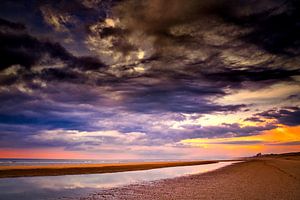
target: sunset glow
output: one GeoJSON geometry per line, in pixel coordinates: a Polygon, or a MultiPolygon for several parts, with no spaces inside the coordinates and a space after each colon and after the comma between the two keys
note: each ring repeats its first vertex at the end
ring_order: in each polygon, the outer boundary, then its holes
{"type": "Polygon", "coordinates": [[[4,1],[0,3],[0,158],[102,159],[107,160],[130,159],[199,159],[228,158],[253,155],[260,153],[276,153],[300,151],[300,45],[299,13],[295,1],[272,0],[252,1],[218,1],[144,0],[104,1],[94,0],[72,1],[4,1]]]}

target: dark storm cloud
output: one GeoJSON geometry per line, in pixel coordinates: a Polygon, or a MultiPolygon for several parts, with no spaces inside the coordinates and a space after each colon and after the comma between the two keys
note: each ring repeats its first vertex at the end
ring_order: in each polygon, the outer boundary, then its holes
{"type": "MultiPolygon", "coordinates": [[[[118,4],[114,2],[108,3],[111,5],[116,5],[113,10],[126,28],[113,27],[103,28],[99,34],[100,38],[112,35],[120,38],[114,45],[115,48],[120,48],[124,52],[138,49],[136,47],[126,43],[124,35],[129,34],[136,30],[141,30],[150,35],[156,35],[158,41],[165,40],[162,38],[169,38],[176,43],[176,35],[170,33],[170,29],[175,26],[195,22],[202,24],[202,18],[205,21],[216,17],[220,18],[218,24],[224,24],[233,23],[243,28],[245,24],[252,27],[261,26],[252,17],[262,13],[267,13],[271,10],[277,9],[281,5],[281,1],[269,3],[268,1],[263,1],[256,6],[253,6],[257,1],[250,1],[247,3],[240,1],[195,1],[184,2],[179,0],[174,1],[123,1],[118,4]],[[252,11],[246,14],[241,11],[248,9],[252,11]],[[250,8],[258,8],[257,12],[250,8]],[[166,9],[166,12],[159,12],[166,9]]],[[[271,69],[267,67],[242,69],[231,69],[231,66],[227,66],[222,63],[211,63],[226,66],[215,71],[205,70],[205,67],[209,65],[210,60],[205,60],[196,65],[197,61],[194,62],[194,67],[189,67],[186,71],[191,74],[182,74],[174,68],[173,73],[176,79],[184,75],[187,79],[208,78],[213,81],[218,80],[221,86],[223,82],[225,88],[228,84],[236,86],[245,81],[259,81],[272,80],[275,82],[281,80],[290,80],[292,76],[299,74],[299,70],[276,69],[276,68],[271,69]]],[[[41,41],[37,41],[30,41],[38,47],[31,49],[24,44],[26,53],[20,50],[20,46],[10,47],[12,52],[8,52],[7,62],[2,64],[7,67],[15,62],[9,59],[11,55],[17,57],[20,63],[26,66],[30,66],[36,63],[46,49],[50,49],[48,53],[53,56],[66,61],[72,66],[87,69],[98,69],[105,65],[95,58],[90,57],[82,58],[75,58],[59,44],[54,44],[41,41]],[[57,52],[57,55],[53,55],[53,52],[57,52]],[[42,42],[39,46],[38,42],[42,42]]],[[[39,3],[39,6],[47,5],[52,7],[53,12],[74,13],[78,11],[81,20],[88,24],[96,19],[85,20],[86,14],[100,8],[98,7],[88,7],[76,1],[72,5],[67,1],[60,1],[57,5],[50,2],[44,3],[39,3]]],[[[179,36],[178,40],[183,46],[187,45],[191,48],[189,40],[184,40],[183,36],[195,38],[189,34],[179,36]]],[[[159,56],[155,59],[165,61],[164,56],[158,52],[159,56]]],[[[165,73],[158,68],[158,73],[163,72],[162,76],[172,76],[172,74],[165,73]]],[[[282,9],[288,9],[294,2],[286,4],[282,9]]],[[[210,24],[206,26],[200,26],[205,30],[210,28],[210,24]]],[[[270,16],[273,17],[282,14],[282,11],[270,16]]],[[[220,60],[219,56],[213,56],[212,59],[216,60],[220,60]]],[[[28,40],[35,40],[30,36],[26,36],[28,40]]],[[[149,72],[151,75],[152,71],[157,69],[151,69],[149,72]]],[[[185,58],[178,55],[180,59],[185,58]]],[[[293,8],[290,12],[294,13],[293,8]]],[[[100,9],[104,13],[109,11],[104,11],[100,9]]],[[[20,40],[18,38],[13,40],[20,40]]],[[[19,37],[25,37],[24,35],[19,37]]]]}
{"type": "Polygon", "coordinates": [[[21,24],[22,23],[17,23],[13,22],[3,19],[0,18],[0,27],[3,29],[7,29],[7,28],[11,29],[20,30],[24,30],[26,29],[25,25],[21,24]]]}
{"type": "Polygon", "coordinates": [[[28,102],[33,100],[36,98],[24,93],[23,93],[19,91],[13,91],[15,92],[9,91],[2,91],[1,94],[0,98],[1,102],[0,107],[1,105],[1,111],[3,111],[5,109],[10,108],[14,105],[18,105],[24,102],[28,102]]]}
{"type": "Polygon", "coordinates": [[[125,103],[128,103],[127,107],[131,110],[138,112],[148,112],[152,113],[166,111],[188,113],[199,113],[226,112],[232,112],[237,111],[246,106],[244,105],[220,105],[216,104],[209,100],[209,97],[214,97],[224,95],[223,91],[217,88],[210,87],[192,86],[185,86],[181,87],[175,86],[171,86],[172,88],[158,86],[156,87],[144,88],[134,92],[133,94],[129,94],[127,99],[125,99],[125,103]]]}
{"type": "Polygon", "coordinates": [[[206,18],[209,16],[213,16],[224,13],[229,12],[234,12],[239,9],[242,4],[240,1],[236,2],[231,0],[207,0],[203,1],[193,0],[188,1],[176,0],[148,0],[144,1],[132,0],[126,0],[114,7],[113,11],[120,18],[125,25],[127,29],[132,31],[139,30],[143,31],[149,34],[160,36],[172,36],[169,31],[173,27],[177,25],[185,24],[189,24],[202,18],[206,18]]]}
{"type": "Polygon", "coordinates": [[[4,124],[0,123],[0,130],[1,128],[0,137],[0,146],[3,147],[12,147],[10,148],[17,147],[27,147],[29,146],[25,140],[26,137],[31,135],[34,134],[39,131],[42,127],[39,126],[25,125],[8,124],[4,124]]]}
{"type": "MultiPolygon", "coordinates": [[[[142,130],[147,132],[147,139],[144,145],[153,146],[157,145],[172,144],[177,144],[182,140],[188,139],[203,138],[215,139],[218,138],[231,138],[247,136],[259,135],[263,131],[271,130],[277,127],[275,125],[269,124],[262,126],[245,126],[243,127],[239,124],[233,123],[235,124],[225,124],[213,126],[188,125],[183,125],[180,130],[177,129],[163,128],[158,132],[150,128],[147,130],[142,130]]],[[[226,140],[223,142],[217,142],[220,144],[229,144],[242,145],[257,144],[262,142],[258,141],[244,142],[245,141],[227,142],[226,140]]]]}
{"type": "Polygon", "coordinates": [[[0,75],[0,85],[2,86],[6,86],[14,84],[19,78],[15,75],[0,75]]]}
{"type": "Polygon", "coordinates": [[[209,80],[216,80],[220,82],[222,84],[228,85],[234,87],[239,86],[244,82],[261,83],[266,85],[270,85],[272,83],[276,83],[280,81],[293,81],[293,76],[295,76],[300,75],[300,69],[293,70],[283,69],[274,69],[263,67],[251,67],[253,68],[245,69],[235,69],[225,68],[221,70],[223,71],[209,72],[203,72],[204,76],[205,77],[209,80]]]}
{"type": "MultiPolygon", "coordinates": [[[[42,129],[54,129],[58,128],[82,130],[88,130],[93,127],[87,125],[95,118],[101,118],[105,113],[98,113],[94,107],[84,105],[97,105],[99,99],[99,95],[85,88],[69,85],[60,85],[59,91],[57,88],[57,84],[52,85],[48,86],[47,88],[37,88],[33,91],[27,93],[16,88],[11,88],[7,92],[2,91],[0,97],[0,124],[3,125],[21,126],[19,125],[37,127],[37,130],[42,129]]],[[[32,134],[35,132],[23,132],[24,136],[32,134]]],[[[3,126],[1,131],[5,132],[7,127],[3,126]]]]}
{"type": "Polygon", "coordinates": [[[276,1],[277,5],[269,9],[264,12],[255,13],[252,15],[243,17],[237,20],[234,20],[235,23],[242,26],[250,27],[254,30],[241,38],[248,42],[253,43],[273,53],[279,53],[293,55],[299,55],[300,51],[299,47],[300,43],[299,35],[300,33],[300,29],[299,25],[300,19],[300,6],[299,1],[295,0],[291,0],[287,1],[276,1]]]}
{"type": "MultiPolygon", "coordinates": [[[[183,113],[197,113],[204,114],[217,112],[224,113],[236,112],[247,106],[243,104],[224,105],[215,103],[214,99],[227,95],[227,93],[223,91],[223,87],[215,86],[203,82],[196,83],[190,80],[177,78],[175,77],[161,81],[154,83],[146,83],[152,79],[150,78],[128,78],[127,80],[123,79],[112,79],[110,83],[110,79],[104,80],[108,83],[104,83],[100,79],[100,85],[109,83],[115,85],[108,91],[122,95],[122,101],[118,103],[126,110],[129,111],[145,113],[160,113],[164,112],[183,113]]],[[[156,75],[157,80],[161,79],[156,75]]]]}
{"type": "Polygon", "coordinates": [[[245,136],[256,135],[262,132],[262,131],[269,130],[276,128],[276,126],[272,124],[268,124],[263,126],[243,126],[243,127],[239,124],[235,123],[233,124],[223,124],[219,126],[207,126],[203,127],[199,126],[184,126],[187,130],[191,130],[192,132],[192,138],[206,138],[227,137],[236,137],[245,136]]]}
{"type": "Polygon", "coordinates": [[[196,82],[205,82],[208,88],[213,88],[218,87],[219,89],[228,88],[239,89],[248,88],[252,88],[267,87],[273,84],[281,82],[295,82],[295,84],[299,84],[293,78],[300,75],[300,69],[286,69],[277,67],[273,68],[259,64],[255,66],[239,67],[235,67],[235,68],[221,64],[219,58],[213,57],[205,62],[185,66],[184,69],[176,71],[177,70],[164,70],[150,71],[148,75],[150,77],[154,77],[165,76],[176,82],[176,80],[193,80],[196,82]]]}
{"type": "Polygon", "coordinates": [[[3,57],[0,65],[0,69],[5,69],[12,65],[18,64],[27,68],[31,68],[34,64],[39,64],[46,55],[48,55],[53,59],[59,59],[64,62],[71,67],[76,67],[86,69],[96,69],[106,66],[95,58],[87,57],[76,57],[74,56],[58,43],[56,43],[49,41],[43,41],[36,38],[26,33],[21,32],[19,33],[15,26],[7,25],[6,23],[6,27],[12,28],[17,32],[5,31],[0,31],[0,52],[3,57]]]}
{"type": "Polygon", "coordinates": [[[264,122],[264,120],[263,120],[258,117],[250,117],[248,118],[247,118],[243,121],[247,121],[258,122],[264,122]]]}
{"type": "Polygon", "coordinates": [[[63,119],[62,117],[58,118],[55,116],[50,116],[50,115],[42,117],[43,116],[31,116],[19,114],[0,114],[0,122],[4,124],[9,124],[28,125],[50,125],[53,127],[65,127],[63,128],[71,127],[75,127],[79,125],[78,122],[78,121],[71,119],[63,119]]]}
{"type": "MultiPolygon", "coordinates": [[[[231,87],[236,89],[266,87],[283,81],[294,82],[294,77],[300,74],[299,65],[297,61],[299,42],[296,37],[299,30],[299,18],[298,14],[299,7],[296,1],[267,0],[259,1],[254,0],[248,1],[235,1],[231,0],[215,1],[182,1],[178,0],[168,1],[145,1],[127,0],[117,4],[112,10],[113,16],[120,20],[120,26],[102,28],[98,30],[99,40],[112,36],[114,42],[111,49],[122,52],[126,55],[131,51],[136,51],[142,46],[130,42],[135,32],[139,33],[143,39],[154,38],[155,53],[137,63],[150,67],[144,74],[135,76],[156,77],[173,79],[175,85],[178,80],[206,81],[221,88],[231,87]],[[216,36],[225,38],[225,42],[213,38],[208,41],[207,36],[214,37],[216,36]],[[233,54],[232,62],[225,62],[231,55],[223,54],[229,51],[233,54]],[[240,56],[240,60],[236,60],[233,56],[240,56]],[[259,51],[258,56],[252,55],[259,51]],[[189,58],[192,54],[193,59],[189,58]]],[[[126,64],[122,69],[133,67],[138,64],[126,64]]]]}
{"type": "Polygon", "coordinates": [[[299,55],[299,40],[298,36],[300,30],[299,25],[299,2],[292,0],[288,1],[280,0],[264,0],[260,1],[254,0],[247,1],[235,0],[225,0],[201,1],[193,0],[189,1],[175,0],[166,0],[162,1],[156,0],[148,0],[144,1],[132,0],[123,1],[113,8],[113,13],[120,18],[125,31],[121,33],[119,28],[107,30],[103,31],[104,35],[129,34],[135,31],[141,31],[148,35],[152,35],[156,37],[156,45],[159,50],[165,45],[178,41],[183,44],[185,39],[194,39],[190,32],[185,33],[187,34],[175,35],[169,31],[174,27],[188,24],[195,25],[200,25],[199,31],[208,30],[215,26],[221,26],[236,25],[241,31],[235,30],[238,34],[237,39],[256,45],[272,53],[280,53],[294,55],[299,55]]]}
{"type": "Polygon", "coordinates": [[[287,96],[287,100],[300,100],[300,94],[294,94],[292,96],[291,94],[288,98],[287,96]]]}
{"type": "Polygon", "coordinates": [[[76,81],[76,82],[80,80],[82,78],[81,75],[75,72],[65,69],[47,68],[49,69],[43,69],[40,75],[39,76],[44,80],[51,81],[56,80],[61,81],[65,81],[69,82],[76,81]]]}
{"type": "MultiPolygon", "coordinates": [[[[216,126],[185,125],[179,130],[174,130],[168,125],[159,123],[186,120],[185,114],[196,114],[194,121],[204,114],[224,114],[241,111],[250,105],[238,104],[223,104],[218,100],[236,92],[230,90],[266,88],[274,84],[286,82],[299,84],[295,77],[300,75],[299,57],[299,5],[298,1],[268,0],[203,0],[169,0],[77,1],[27,1],[1,1],[0,6],[0,47],[1,60],[0,65],[0,146],[63,146],[69,149],[87,149],[80,145],[97,146],[103,143],[88,141],[78,142],[58,141],[31,141],[27,139],[43,130],[56,130],[56,129],[89,131],[102,130],[117,130],[123,133],[138,131],[147,133],[148,139],[140,144],[147,145],[164,144],[190,138],[211,138],[255,135],[277,127],[272,124],[261,126],[242,126],[238,124],[224,124],[216,126]],[[146,55],[142,58],[133,58],[132,51],[135,56],[141,49],[146,55]],[[106,17],[113,19],[116,24],[104,26],[106,17]],[[93,36],[92,40],[89,44],[87,39],[93,36]],[[137,71],[137,66],[144,70],[137,71]],[[168,117],[160,117],[167,113],[168,117]],[[113,52],[106,56],[107,51],[113,52]],[[97,24],[98,28],[92,29],[97,24]],[[96,46],[99,41],[103,42],[96,46]]],[[[299,108],[283,108],[260,113],[244,120],[262,122],[261,117],[276,119],[279,123],[287,125],[299,125],[299,108]]],[[[288,98],[299,101],[296,94],[288,98]]],[[[242,141],[229,144],[247,144],[242,141]]],[[[105,141],[113,143],[113,139],[105,141]]],[[[250,141],[256,144],[260,141],[250,141]]]]}
{"type": "MultiPolygon", "coordinates": [[[[180,130],[172,129],[166,129],[162,128],[161,132],[156,132],[150,129],[146,130],[148,138],[147,145],[151,146],[152,145],[171,143],[173,144],[185,139],[206,138],[212,139],[219,138],[231,138],[247,136],[257,135],[264,131],[270,130],[276,128],[276,125],[269,124],[262,126],[243,126],[243,128],[240,124],[234,123],[232,124],[225,124],[213,126],[188,125],[183,125],[180,130]]],[[[237,144],[241,144],[244,142],[242,141],[235,143],[237,144]]]]}
{"type": "Polygon", "coordinates": [[[274,109],[263,112],[257,114],[255,115],[260,116],[269,119],[274,119],[278,121],[278,123],[291,126],[295,126],[300,125],[300,111],[299,107],[285,107],[287,108],[278,109],[274,109]]]}
{"type": "Polygon", "coordinates": [[[12,65],[19,64],[25,68],[29,68],[38,63],[43,56],[48,53],[53,58],[57,58],[65,60],[71,60],[72,57],[63,47],[56,43],[46,42],[42,42],[33,37],[26,34],[11,34],[1,33],[0,35],[1,47],[0,51],[4,58],[1,63],[0,69],[5,69],[12,65]]]}
{"type": "Polygon", "coordinates": [[[97,58],[95,57],[91,57],[85,56],[87,57],[74,57],[72,62],[70,64],[71,67],[80,68],[78,69],[87,70],[98,70],[107,66],[97,58]]]}

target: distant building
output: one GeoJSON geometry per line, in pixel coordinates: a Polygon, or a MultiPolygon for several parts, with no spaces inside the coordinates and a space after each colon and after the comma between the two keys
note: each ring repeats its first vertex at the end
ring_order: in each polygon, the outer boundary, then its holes
{"type": "Polygon", "coordinates": [[[261,155],[263,154],[259,153],[255,155],[257,156],[255,157],[258,157],[263,156],[261,155]]]}

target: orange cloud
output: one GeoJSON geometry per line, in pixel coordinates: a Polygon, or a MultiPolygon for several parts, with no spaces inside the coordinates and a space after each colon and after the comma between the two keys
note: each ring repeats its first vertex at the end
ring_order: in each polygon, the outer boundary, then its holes
{"type": "Polygon", "coordinates": [[[186,139],[181,141],[182,144],[191,146],[195,147],[199,147],[209,149],[212,151],[225,151],[230,153],[230,151],[232,155],[245,155],[252,154],[256,152],[273,153],[296,151],[300,151],[300,126],[292,127],[285,126],[281,126],[273,130],[265,131],[258,135],[238,137],[220,138],[206,138],[186,139]]]}

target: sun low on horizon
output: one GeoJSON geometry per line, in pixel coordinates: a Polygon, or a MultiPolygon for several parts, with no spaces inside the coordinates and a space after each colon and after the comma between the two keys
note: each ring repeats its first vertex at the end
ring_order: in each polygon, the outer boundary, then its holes
{"type": "Polygon", "coordinates": [[[224,159],[273,153],[300,152],[300,3],[294,0],[252,0],[248,1],[236,0],[143,0],[81,0],[39,1],[35,0],[19,1],[1,0],[0,8],[0,158],[82,159],[122,160],[139,159],[173,159],[177,160],[224,159]]]}

